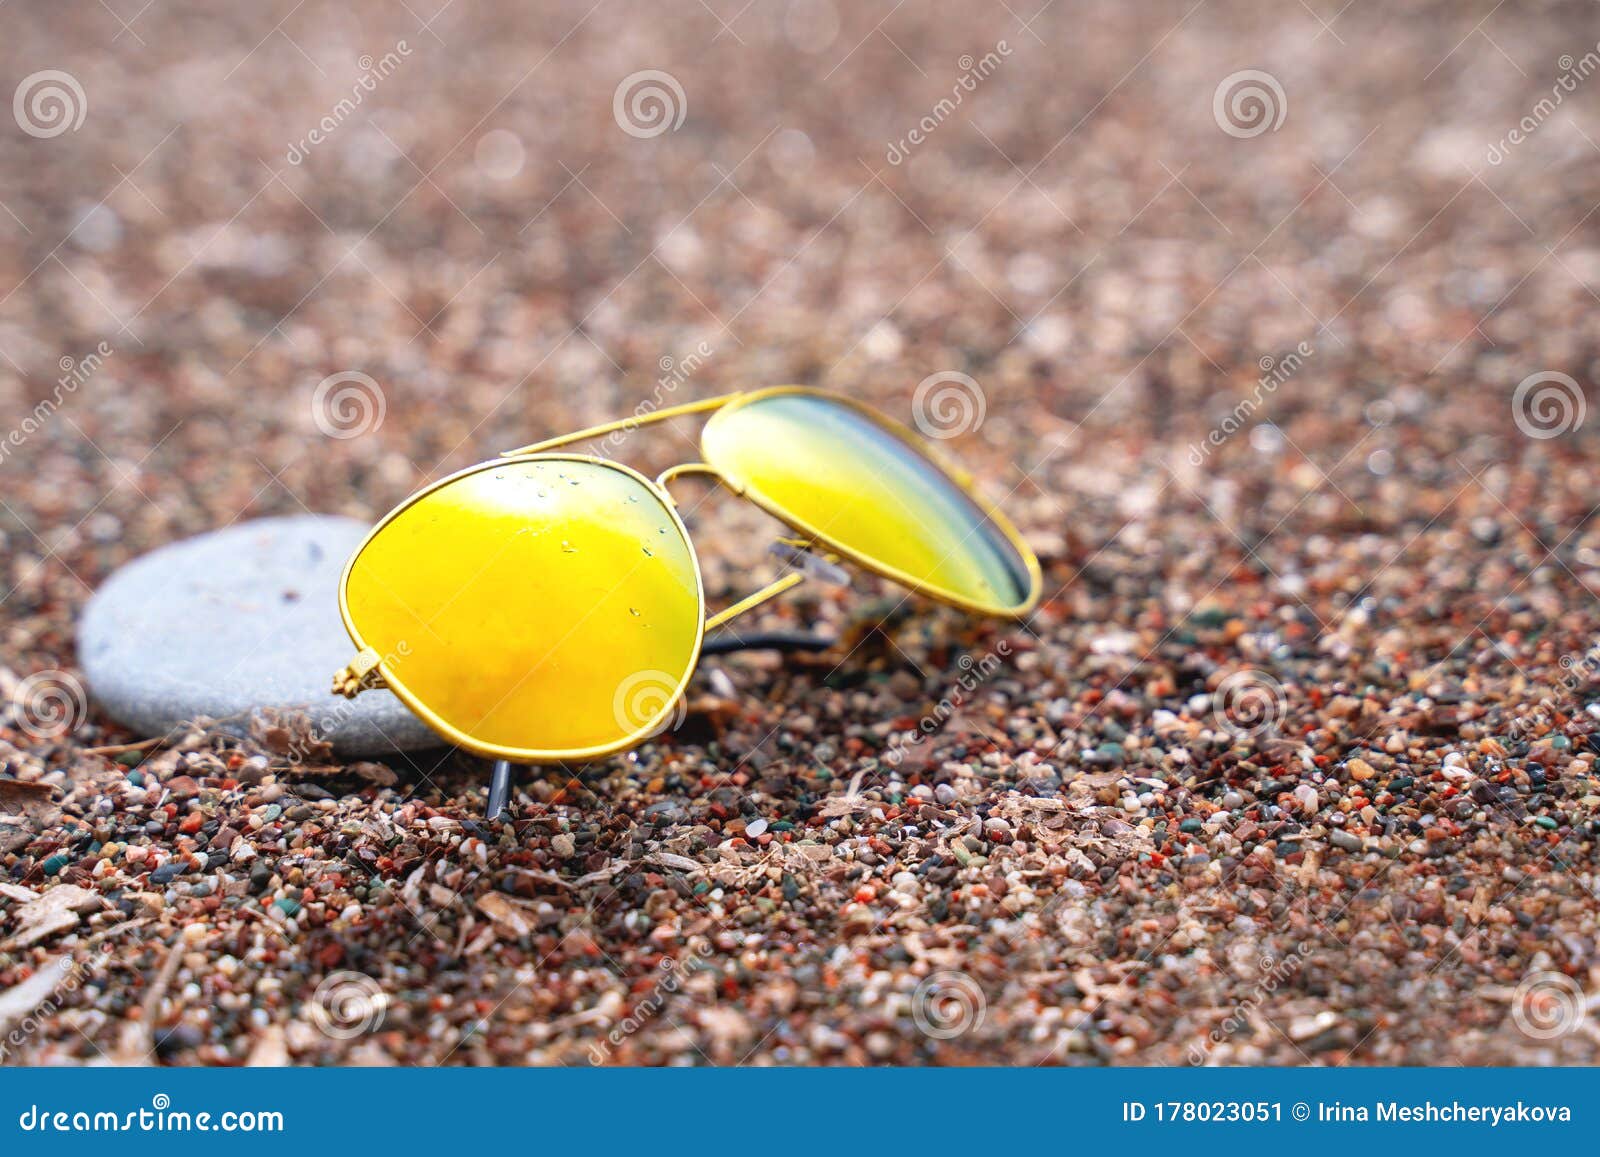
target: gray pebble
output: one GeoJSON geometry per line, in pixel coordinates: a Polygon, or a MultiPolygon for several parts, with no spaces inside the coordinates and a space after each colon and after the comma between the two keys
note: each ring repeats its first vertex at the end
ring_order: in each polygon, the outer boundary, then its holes
{"type": "Polygon", "coordinates": [[[320,735],[342,756],[441,746],[442,742],[389,691],[372,691],[348,701],[331,693],[331,676],[355,654],[338,614],[337,581],[345,560],[368,531],[360,521],[328,515],[255,520],[164,547],[131,563],[112,575],[88,603],[78,634],[79,661],[94,697],[109,715],[141,735],[158,735],[202,714],[239,733],[247,732],[254,710],[306,711],[320,735]]]}
{"type": "Polygon", "coordinates": [[[1360,853],[1364,847],[1364,841],[1352,833],[1339,829],[1334,829],[1329,836],[1329,840],[1337,847],[1349,852],[1360,853]]]}

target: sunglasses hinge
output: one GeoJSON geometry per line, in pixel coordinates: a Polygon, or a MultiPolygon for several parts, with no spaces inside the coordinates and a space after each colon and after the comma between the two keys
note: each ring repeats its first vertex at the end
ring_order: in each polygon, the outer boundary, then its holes
{"type": "Polygon", "coordinates": [[[379,668],[382,658],[375,648],[365,647],[343,668],[333,676],[332,689],[334,693],[352,699],[363,691],[383,688],[387,685],[379,668]]]}

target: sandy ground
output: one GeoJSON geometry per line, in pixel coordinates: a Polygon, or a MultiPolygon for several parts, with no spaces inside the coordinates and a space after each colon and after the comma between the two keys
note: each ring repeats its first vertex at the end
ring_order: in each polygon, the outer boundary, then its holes
{"type": "MultiPolygon", "coordinates": [[[[14,0],[1,15],[0,76],[17,99],[0,129],[0,629],[0,1009],[7,1062],[318,1063],[1595,1063],[1595,958],[1597,503],[1594,307],[1600,299],[1600,58],[1588,5],[1297,5],[973,5],[457,3],[59,4],[14,0]],[[933,427],[1020,525],[1045,562],[1045,601],[1025,625],[982,622],[867,580],[797,595],[765,615],[767,626],[838,632],[820,657],[736,656],[703,664],[682,727],[625,758],[525,779],[511,825],[481,825],[486,767],[462,755],[290,769],[274,734],[234,741],[200,725],[164,748],[95,752],[141,740],[73,701],[75,618],[94,587],[129,557],[235,520],[310,510],[375,518],[420,484],[517,443],[631,411],[705,343],[672,401],[787,380],[832,387],[933,427]],[[368,375],[367,410],[317,407],[317,384],[341,372],[368,375]],[[968,375],[967,410],[917,406],[919,383],[938,373],[968,375]]],[[[711,496],[689,514],[718,605],[772,570],[763,515],[711,496]]],[[[621,457],[652,470],[693,455],[693,425],[630,439],[621,457]]]]}

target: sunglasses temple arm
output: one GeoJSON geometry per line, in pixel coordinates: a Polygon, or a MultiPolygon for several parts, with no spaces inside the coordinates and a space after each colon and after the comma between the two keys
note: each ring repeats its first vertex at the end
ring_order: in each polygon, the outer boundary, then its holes
{"type": "Polygon", "coordinates": [[[822,635],[792,632],[758,632],[744,636],[731,631],[705,642],[701,651],[702,656],[715,656],[747,651],[762,650],[783,653],[821,652],[837,643],[837,639],[822,635]]]}
{"type": "Polygon", "coordinates": [[[507,457],[531,454],[621,431],[630,432],[634,429],[685,415],[719,409],[740,394],[734,393],[635,414],[630,417],[599,425],[503,452],[500,456],[507,457]]]}
{"type": "Polygon", "coordinates": [[[802,583],[805,579],[805,575],[796,571],[792,571],[720,612],[707,619],[705,626],[707,631],[715,630],[743,614],[802,583]]]}

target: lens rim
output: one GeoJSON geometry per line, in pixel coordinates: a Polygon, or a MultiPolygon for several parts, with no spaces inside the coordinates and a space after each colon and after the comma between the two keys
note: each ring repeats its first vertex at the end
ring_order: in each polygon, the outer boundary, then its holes
{"type": "Polygon", "coordinates": [[[702,430],[700,442],[702,457],[724,484],[811,541],[873,573],[927,597],[967,611],[1011,619],[1022,619],[1036,607],[1042,594],[1042,573],[1037,557],[1005,515],[982,498],[971,475],[942,454],[906,426],[866,404],[836,392],[800,385],[780,385],[737,394],[713,414],[702,430]],[[866,555],[793,514],[763,492],[751,479],[740,477],[736,471],[716,461],[708,443],[712,431],[730,415],[747,405],[775,396],[794,394],[816,397],[856,412],[930,463],[981,510],[1022,559],[1030,581],[1024,600],[1013,605],[981,602],[930,583],[866,555]]]}
{"type": "Polygon", "coordinates": [[[357,627],[348,600],[348,583],[363,552],[396,517],[429,495],[478,472],[524,462],[572,461],[599,466],[622,473],[642,485],[668,514],[687,550],[694,576],[697,600],[695,638],[689,659],[672,696],[666,699],[660,712],[642,726],[615,741],[579,749],[514,748],[482,741],[442,719],[381,660],[377,666],[387,687],[430,728],[450,742],[485,758],[506,759],[519,763],[543,765],[596,760],[633,748],[651,737],[683,697],[697,667],[704,641],[706,606],[703,576],[693,541],[668,492],[656,482],[625,465],[591,455],[572,453],[542,453],[499,457],[467,467],[414,492],[385,515],[369,532],[346,562],[338,583],[340,614],[349,637],[358,650],[369,647],[357,627]]]}

